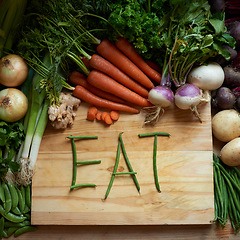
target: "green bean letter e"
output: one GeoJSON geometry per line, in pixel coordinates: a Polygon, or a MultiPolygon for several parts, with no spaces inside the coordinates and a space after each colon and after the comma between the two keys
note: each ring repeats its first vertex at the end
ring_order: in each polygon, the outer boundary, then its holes
{"type": "Polygon", "coordinates": [[[96,139],[99,137],[95,136],[74,136],[70,135],[72,136],[66,137],[71,140],[73,156],[73,170],[72,183],[70,189],[71,190],[76,189],[74,188],[92,187],[96,187],[96,185],[91,183],[76,184],[77,170],[77,166],[81,164],[83,165],[92,164],[97,164],[101,163],[101,160],[87,161],[77,161],[77,154],[75,142],[75,139],[96,139]]]}

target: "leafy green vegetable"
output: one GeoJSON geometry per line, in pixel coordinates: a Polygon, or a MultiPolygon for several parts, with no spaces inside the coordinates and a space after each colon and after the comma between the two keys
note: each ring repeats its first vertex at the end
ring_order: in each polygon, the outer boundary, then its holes
{"type": "Polygon", "coordinates": [[[11,123],[7,123],[1,120],[0,125],[0,179],[5,176],[9,168],[14,172],[18,171],[19,167],[19,165],[14,159],[16,154],[20,148],[21,145],[24,140],[25,136],[23,123],[19,122],[11,123]]]}

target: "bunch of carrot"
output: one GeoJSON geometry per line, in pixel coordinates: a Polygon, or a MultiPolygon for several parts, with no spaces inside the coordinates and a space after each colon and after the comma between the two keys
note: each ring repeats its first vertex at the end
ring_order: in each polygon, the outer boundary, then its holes
{"type": "Polygon", "coordinates": [[[100,111],[94,106],[90,106],[92,107],[89,107],[87,115],[87,120],[94,121],[95,119],[99,121],[102,121],[109,126],[109,125],[113,124],[113,122],[118,120],[120,115],[118,111],[114,110],[112,110],[109,112],[104,111],[100,111]]]}
{"type": "Polygon", "coordinates": [[[159,84],[161,80],[161,74],[150,66],[136,51],[131,43],[126,38],[120,38],[115,43],[115,44],[106,39],[101,41],[101,42],[97,47],[98,54],[94,54],[90,57],[87,58],[83,57],[85,63],[89,70],[87,75],[74,70],[69,76],[69,80],[75,87],[73,95],[90,104],[96,107],[106,108],[111,110],[128,112],[133,113],[139,113],[139,108],[153,106],[147,99],[149,90],[154,87],[154,83],[159,84]]]}

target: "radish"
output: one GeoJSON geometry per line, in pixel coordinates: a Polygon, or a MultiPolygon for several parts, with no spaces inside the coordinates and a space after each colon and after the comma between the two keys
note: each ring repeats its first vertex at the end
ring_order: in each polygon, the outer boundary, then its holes
{"type": "Polygon", "coordinates": [[[159,117],[164,113],[164,108],[166,108],[172,105],[174,101],[174,95],[173,91],[169,88],[165,86],[156,86],[150,90],[148,96],[148,100],[155,106],[149,107],[145,107],[143,110],[147,113],[145,119],[144,123],[145,125],[148,124],[155,125],[158,121],[159,117]]]}
{"type": "Polygon", "coordinates": [[[220,88],[224,81],[224,71],[222,67],[217,63],[216,62],[212,62],[206,65],[203,65],[193,68],[190,72],[187,79],[188,83],[196,85],[199,88],[203,90],[203,96],[205,97],[206,101],[210,101],[210,91],[220,88]]]}
{"type": "Polygon", "coordinates": [[[200,89],[196,86],[192,84],[184,84],[176,90],[175,97],[175,103],[178,108],[185,110],[190,109],[196,116],[200,121],[201,123],[202,121],[199,114],[197,110],[197,105],[204,100],[202,96],[202,90],[200,89]]]}

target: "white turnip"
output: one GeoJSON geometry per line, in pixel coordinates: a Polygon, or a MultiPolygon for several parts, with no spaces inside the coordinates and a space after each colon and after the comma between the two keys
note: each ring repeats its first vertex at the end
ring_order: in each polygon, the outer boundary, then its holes
{"type": "Polygon", "coordinates": [[[175,94],[175,103],[177,107],[184,110],[189,110],[189,109],[197,116],[200,121],[201,123],[202,121],[198,112],[197,107],[198,104],[203,101],[202,95],[202,91],[196,86],[192,84],[185,84],[178,88],[175,94]]]}
{"type": "Polygon", "coordinates": [[[147,107],[143,109],[146,113],[144,124],[152,124],[152,125],[156,124],[160,116],[160,115],[164,113],[164,108],[166,108],[172,105],[174,101],[174,95],[173,91],[169,88],[164,86],[156,86],[150,90],[148,96],[148,100],[155,106],[149,107],[147,107]]]}

